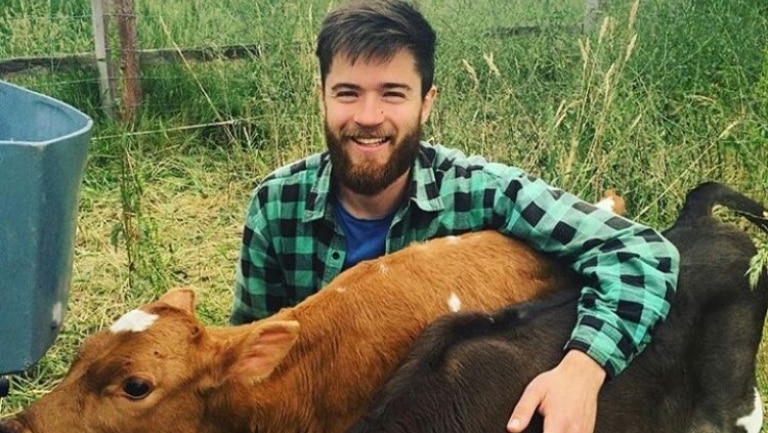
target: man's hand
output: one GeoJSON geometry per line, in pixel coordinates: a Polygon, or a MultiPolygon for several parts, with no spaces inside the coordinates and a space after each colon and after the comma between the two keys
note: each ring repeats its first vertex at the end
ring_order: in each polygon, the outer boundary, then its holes
{"type": "Polygon", "coordinates": [[[596,419],[598,393],[605,379],[605,370],[587,355],[577,350],[570,350],[557,367],[537,376],[526,388],[516,406],[507,426],[509,433],[521,433],[528,425],[536,410],[544,417],[543,433],[593,433],[596,419]]]}

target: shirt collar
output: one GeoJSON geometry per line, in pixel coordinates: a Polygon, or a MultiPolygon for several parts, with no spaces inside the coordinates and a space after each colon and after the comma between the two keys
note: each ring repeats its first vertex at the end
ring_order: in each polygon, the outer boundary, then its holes
{"type": "Polygon", "coordinates": [[[409,199],[417,205],[422,210],[428,212],[440,211],[446,208],[441,196],[434,168],[435,166],[436,151],[434,147],[426,143],[422,142],[419,149],[419,152],[412,170],[411,182],[409,194],[409,199]]]}
{"type": "MultiPolygon", "coordinates": [[[[409,201],[412,202],[422,210],[428,212],[439,211],[445,209],[445,204],[440,196],[434,168],[434,161],[436,157],[436,150],[429,144],[422,142],[416,159],[412,168],[409,190],[409,201]]],[[[308,195],[304,214],[301,222],[305,223],[325,217],[332,218],[329,214],[332,210],[329,206],[332,183],[331,179],[332,167],[328,151],[321,153],[321,162],[317,172],[317,177],[308,195]]]]}
{"type": "MultiPolygon", "coordinates": [[[[326,211],[330,211],[329,205],[330,201],[329,197],[331,186],[331,165],[329,152],[325,151],[320,156],[320,164],[316,172],[316,178],[307,197],[304,214],[301,221],[305,223],[323,218],[326,214],[326,211]]],[[[331,218],[330,213],[328,218],[331,218]]]]}

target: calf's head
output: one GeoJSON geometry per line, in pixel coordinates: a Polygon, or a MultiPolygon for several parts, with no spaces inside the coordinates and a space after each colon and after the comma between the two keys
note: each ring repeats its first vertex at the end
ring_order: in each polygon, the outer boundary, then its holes
{"type": "Polygon", "coordinates": [[[236,421],[224,408],[234,408],[233,399],[247,403],[250,388],[273,373],[297,339],[299,326],[295,321],[266,320],[234,328],[206,329],[194,316],[194,293],[189,290],[172,290],[157,301],[126,314],[110,327],[87,338],[65,378],[53,391],[16,416],[0,422],[0,433],[26,433],[187,432],[228,431],[226,426],[236,421]]]}

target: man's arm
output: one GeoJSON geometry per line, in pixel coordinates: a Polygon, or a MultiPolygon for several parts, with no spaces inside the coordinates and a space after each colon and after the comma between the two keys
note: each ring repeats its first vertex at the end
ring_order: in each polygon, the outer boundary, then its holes
{"type": "Polygon", "coordinates": [[[505,172],[507,185],[499,188],[495,212],[506,219],[501,231],[524,240],[538,250],[555,255],[584,277],[585,284],[579,302],[577,323],[565,350],[576,349],[587,354],[605,369],[609,378],[617,374],[648,344],[650,329],[667,315],[676,288],[679,265],[679,254],[674,246],[655,230],[594,206],[519,171],[505,172]]]}
{"type": "Polygon", "coordinates": [[[676,288],[679,255],[675,247],[654,230],[593,206],[514,169],[504,171],[504,185],[500,188],[495,213],[505,219],[506,225],[499,230],[528,241],[535,248],[561,258],[584,277],[586,283],[579,302],[577,323],[565,348],[564,357],[558,366],[534,379],[515,408],[508,427],[509,432],[523,431],[536,409],[544,417],[545,433],[591,433],[594,427],[599,390],[604,380],[619,374],[649,342],[649,330],[668,313],[670,301],[676,288]]]}

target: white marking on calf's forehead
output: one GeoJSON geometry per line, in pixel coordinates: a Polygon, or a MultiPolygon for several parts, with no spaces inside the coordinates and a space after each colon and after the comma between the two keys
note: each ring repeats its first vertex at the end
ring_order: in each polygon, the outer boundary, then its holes
{"type": "Polygon", "coordinates": [[[452,292],[450,296],[447,301],[448,305],[449,308],[451,312],[458,312],[461,310],[461,306],[462,302],[461,301],[456,294],[452,292]]]}
{"type": "Polygon", "coordinates": [[[748,433],[759,433],[761,430],[763,422],[763,406],[760,394],[756,387],[754,390],[754,408],[751,413],[738,419],[736,425],[743,428],[748,433]]]}
{"type": "Polygon", "coordinates": [[[127,332],[142,332],[148,329],[157,319],[159,315],[152,314],[136,309],[125,314],[121,317],[113,324],[109,328],[112,333],[127,332]]]}

